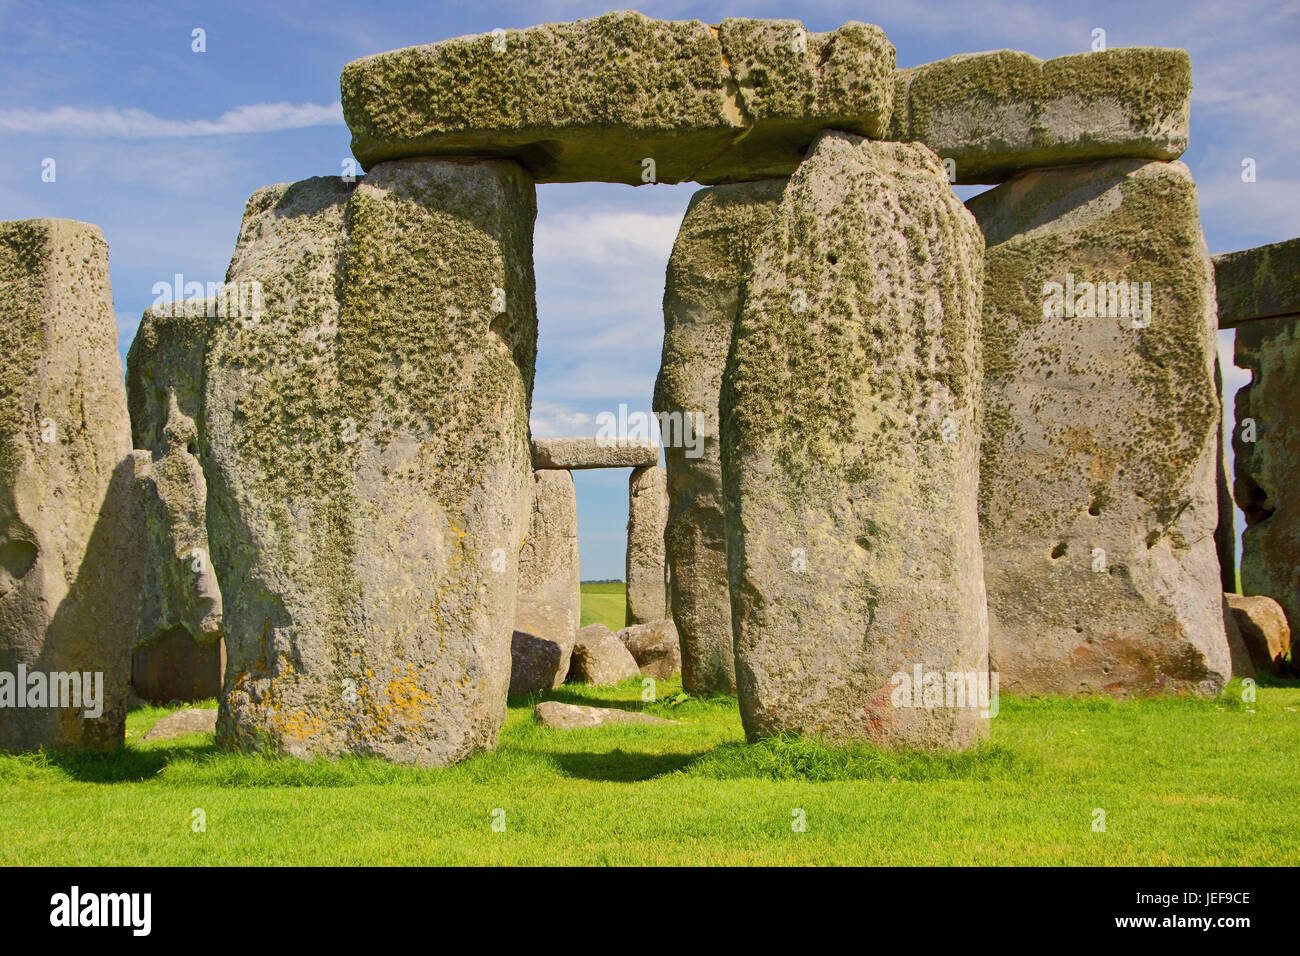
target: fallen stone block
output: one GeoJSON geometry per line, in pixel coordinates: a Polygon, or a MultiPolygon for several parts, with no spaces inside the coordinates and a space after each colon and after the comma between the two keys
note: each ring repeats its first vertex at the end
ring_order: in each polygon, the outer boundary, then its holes
{"type": "Polygon", "coordinates": [[[889,139],[922,142],[940,155],[956,183],[998,183],[1023,170],[1088,163],[1115,158],[1177,159],[1187,148],[1191,84],[1191,60],[1186,50],[1151,47],[1125,47],[1065,56],[1045,61],[1025,53],[1007,50],[960,55],[897,72],[889,139]]]}
{"type": "Polygon", "coordinates": [[[672,621],[665,619],[626,627],[617,632],[617,637],[634,658],[642,675],[660,679],[666,679],[680,673],[682,663],[678,634],[672,621]]]}
{"type": "Polygon", "coordinates": [[[165,716],[157,722],[140,738],[144,741],[173,739],[189,734],[210,734],[215,732],[218,709],[184,709],[165,716]]]}
{"type": "Polygon", "coordinates": [[[1292,649],[1292,633],[1282,608],[1276,601],[1264,596],[1245,596],[1228,593],[1225,597],[1243,642],[1256,669],[1275,675],[1287,675],[1293,669],[1289,666],[1288,657],[1292,649]]]}
{"type": "Polygon", "coordinates": [[[575,639],[576,621],[570,608],[527,600],[517,603],[511,651],[510,696],[557,688],[562,685],[568,675],[575,639]]]}
{"type": "Polygon", "coordinates": [[[553,729],[568,730],[596,727],[608,724],[666,725],[680,723],[644,713],[613,708],[601,708],[567,704],[555,701],[547,701],[538,704],[535,709],[535,716],[542,725],[553,729]]]}
{"type": "Polygon", "coordinates": [[[1232,595],[1225,592],[1223,601],[1224,623],[1229,648],[1231,665],[1231,678],[1255,678],[1256,668],[1249,648],[1246,643],[1229,599],[1232,595]]]}
{"type": "Polygon", "coordinates": [[[631,653],[618,637],[603,624],[594,624],[577,631],[568,677],[570,683],[584,683],[600,686],[612,685],[640,674],[638,663],[631,653]]]}

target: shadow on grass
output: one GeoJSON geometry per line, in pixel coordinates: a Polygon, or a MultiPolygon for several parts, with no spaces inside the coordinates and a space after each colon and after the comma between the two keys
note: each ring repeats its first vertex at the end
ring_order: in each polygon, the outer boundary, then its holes
{"type": "Polygon", "coordinates": [[[564,753],[548,752],[544,754],[567,776],[584,780],[606,782],[639,782],[678,772],[710,751],[667,753],[632,752],[616,749],[602,753],[577,751],[564,753]]]}
{"type": "Polygon", "coordinates": [[[211,741],[204,744],[182,745],[144,749],[126,746],[113,751],[57,750],[47,749],[27,754],[13,755],[10,767],[0,770],[0,777],[38,774],[45,770],[54,770],[75,781],[90,783],[126,783],[143,781],[159,776],[170,763],[204,757],[214,753],[211,741]]]}

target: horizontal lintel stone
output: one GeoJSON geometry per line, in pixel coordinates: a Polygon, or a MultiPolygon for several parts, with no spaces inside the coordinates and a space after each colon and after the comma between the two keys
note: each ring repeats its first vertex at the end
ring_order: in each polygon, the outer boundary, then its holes
{"type": "Polygon", "coordinates": [[[1248,321],[1300,313],[1300,237],[1281,242],[1213,257],[1217,292],[1219,328],[1231,328],[1248,321]]]}
{"type": "Polygon", "coordinates": [[[584,469],[656,466],[660,458],[660,447],[651,439],[610,440],[592,437],[534,439],[532,445],[534,469],[584,469]]]}

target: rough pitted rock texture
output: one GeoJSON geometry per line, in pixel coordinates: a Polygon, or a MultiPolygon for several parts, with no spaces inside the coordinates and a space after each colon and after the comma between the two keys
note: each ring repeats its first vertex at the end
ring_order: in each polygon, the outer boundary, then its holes
{"type": "Polygon", "coordinates": [[[1191,83],[1190,57],[1184,49],[1131,47],[1069,55],[1045,61],[1025,53],[1007,50],[959,55],[897,72],[889,139],[923,142],[942,157],[954,160],[956,183],[997,183],[1020,171],[1051,166],[1081,164],[1114,158],[1177,159],[1187,148],[1191,83]]]}
{"type": "Polygon", "coordinates": [[[188,734],[207,734],[214,733],[218,713],[218,709],[186,709],[168,715],[157,722],[140,738],[145,741],[173,739],[188,734]]]}
{"type": "Polygon", "coordinates": [[[146,566],[136,626],[135,648],[151,648],[180,627],[202,644],[212,644],[221,640],[221,592],[210,557],[206,525],[206,483],[198,456],[197,422],[201,416],[203,364],[209,313],[216,320],[217,300],[204,300],[153,307],[145,312],[127,357],[126,381],[134,447],[150,452],[148,465],[139,480],[145,520],[146,566]]]}
{"type": "Polygon", "coordinates": [[[525,599],[517,602],[511,649],[511,668],[509,694],[515,695],[557,688],[563,683],[569,671],[576,630],[577,619],[570,608],[525,599]]]}
{"type": "Polygon", "coordinates": [[[1231,677],[1238,678],[1253,678],[1256,674],[1256,668],[1249,649],[1246,643],[1229,599],[1233,595],[1225,592],[1223,603],[1223,620],[1230,653],[1231,677]]]}
{"type": "Polygon", "coordinates": [[[1300,237],[1277,243],[1213,257],[1215,269],[1219,328],[1229,328],[1254,319],[1300,314],[1300,237]]]}
{"type": "Polygon", "coordinates": [[[567,608],[575,623],[581,619],[581,604],[576,493],[571,473],[566,470],[541,470],[532,473],[530,517],[519,558],[517,601],[521,604],[528,601],[567,608]]]}
{"type": "MultiPolygon", "coordinates": [[[[1287,658],[1292,648],[1292,633],[1282,609],[1276,601],[1264,596],[1245,596],[1226,594],[1226,599],[1244,643],[1256,668],[1275,675],[1287,674],[1289,670],[1287,658]]],[[[1292,657],[1290,664],[1296,663],[1292,657]]]]}
{"type": "Polygon", "coordinates": [[[534,467],[539,470],[552,469],[574,470],[652,466],[658,464],[660,456],[659,446],[651,439],[604,439],[591,437],[534,439],[532,445],[534,467]]]}
{"type": "Polygon", "coordinates": [[[953,196],[939,160],[922,145],[871,142],[849,134],[828,131],[792,177],[758,250],[747,284],[721,394],[722,454],[738,694],[745,730],[751,739],[786,732],[893,745],[963,747],[984,736],[987,724],[973,707],[910,708],[891,704],[891,677],[915,667],[974,674],[987,672],[987,631],[976,515],[978,339],[982,241],[974,220],[953,196]]]}
{"type": "Polygon", "coordinates": [[[620,639],[603,624],[597,623],[578,630],[573,650],[568,678],[569,682],[597,685],[612,685],[641,673],[636,660],[620,639]]]}
{"type": "Polygon", "coordinates": [[[786,179],[709,187],[692,196],[668,264],[664,301],[665,335],[654,401],[654,411],[690,417],[690,441],[664,441],[667,473],[668,508],[665,547],[669,570],[670,610],[681,639],[683,687],[692,694],[735,694],[735,669],[727,563],[718,420],[719,394],[746,271],[755,258],[758,239],[775,214],[786,179]]]}
{"type": "Polygon", "coordinates": [[[229,666],[218,725],[218,745],[302,755],[360,753],[421,765],[444,765],[495,743],[506,708],[519,550],[528,513],[528,419],[536,330],[531,240],[535,208],[533,183],[513,162],[406,161],[383,164],[355,186],[323,178],[258,190],[249,202],[227,280],[259,279],[264,312],[257,323],[227,322],[215,326],[206,362],[204,463],[209,484],[209,531],[223,593],[229,666]]]}
{"type": "Polygon", "coordinates": [[[633,657],[642,675],[659,679],[666,679],[681,672],[682,660],[678,634],[672,620],[663,620],[630,626],[620,630],[616,636],[633,657]]]}
{"type": "Polygon", "coordinates": [[[895,54],[880,28],[852,21],[832,32],[807,34],[798,21],[731,19],[714,28],[699,21],[662,21],[624,10],[585,20],[468,36],[374,55],[348,63],[341,75],[343,112],[353,135],[352,151],[367,169],[377,161],[412,156],[508,156],[520,162],[540,182],[604,181],[642,184],[645,158],[655,159],[658,182],[716,182],[789,175],[819,130],[831,126],[877,137],[885,132],[892,105],[895,54]]]}
{"type": "Polygon", "coordinates": [[[1005,692],[1145,694],[1166,691],[1216,692],[1229,675],[1229,653],[1224,633],[1214,533],[1217,521],[1216,455],[1219,408],[1213,377],[1216,347],[1213,276],[1198,220],[1195,184],[1182,163],[1119,160],[1086,166],[1026,173],[969,201],[987,241],[983,334],[985,370],[981,497],[981,528],[989,606],[992,665],[1005,692]],[[1130,293],[1127,315],[1116,285],[1089,306],[1086,283],[1150,283],[1150,317],[1130,293]],[[1077,307],[1066,316],[1065,297],[1077,307]]]}
{"type": "Polygon", "coordinates": [[[102,674],[101,715],[85,717],[90,705],[54,708],[32,695],[38,683],[8,689],[41,706],[19,708],[6,699],[0,720],[0,750],[26,750],[44,746],[110,749],[123,743],[129,686],[129,661],[142,568],[141,518],[109,277],[108,247],[97,226],[68,220],[37,219],[0,223],[0,483],[0,672],[16,683],[20,665],[28,674],[102,674]]]}
{"type": "Polygon", "coordinates": [[[666,470],[656,465],[652,467],[640,467],[633,470],[629,480],[629,515],[627,527],[626,566],[626,624],[637,624],[660,620],[666,615],[667,589],[664,541],[664,532],[667,516],[666,470]]]}
{"type": "Polygon", "coordinates": [[[1242,589],[1246,594],[1270,596],[1282,606],[1293,633],[1300,632],[1300,314],[1244,323],[1236,329],[1235,364],[1253,372],[1252,382],[1238,391],[1235,400],[1236,427],[1232,438],[1235,457],[1234,493],[1247,525],[1242,537],[1241,574],[1242,589]],[[1253,442],[1247,428],[1247,420],[1253,422],[1253,442]]]}
{"type": "Polygon", "coordinates": [[[537,704],[534,714],[542,725],[553,729],[568,730],[599,726],[610,723],[654,725],[670,725],[678,722],[643,713],[612,708],[601,708],[567,704],[556,701],[548,701],[537,704]]]}

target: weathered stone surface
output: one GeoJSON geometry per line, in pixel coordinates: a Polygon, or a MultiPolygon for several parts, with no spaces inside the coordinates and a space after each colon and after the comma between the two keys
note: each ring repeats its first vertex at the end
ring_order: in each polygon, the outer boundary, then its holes
{"type": "Polygon", "coordinates": [[[597,685],[612,685],[641,673],[636,660],[619,638],[604,625],[597,623],[579,630],[575,641],[568,678],[569,682],[597,685]]]}
{"type": "MultiPolygon", "coordinates": [[[[1225,593],[1235,593],[1237,586],[1236,568],[1237,560],[1236,531],[1235,527],[1236,511],[1232,494],[1232,478],[1226,455],[1223,422],[1216,429],[1216,462],[1215,471],[1217,506],[1217,522],[1215,530],[1215,545],[1219,566],[1221,587],[1225,593]]],[[[1221,363],[1216,349],[1214,367],[1214,380],[1216,397],[1219,407],[1225,409],[1221,363]]]]}
{"type": "Polygon", "coordinates": [[[634,468],[629,479],[629,514],[627,528],[626,567],[626,624],[637,624],[660,620],[666,616],[667,590],[664,539],[667,511],[666,470],[657,466],[634,468]]]}
{"type": "Polygon", "coordinates": [[[576,494],[572,476],[567,470],[542,470],[532,473],[530,517],[519,560],[517,603],[529,601],[566,608],[575,623],[581,619],[581,603],[576,494]]]}
{"type": "Polygon", "coordinates": [[[189,734],[209,734],[215,732],[218,709],[184,709],[168,715],[157,722],[142,736],[142,740],[147,741],[171,739],[189,734]]]}
{"type": "Polygon", "coordinates": [[[260,189],[250,200],[227,280],[260,280],[264,313],[255,324],[229,320],[214,327],[204,372],[210,543],[223,590],[229,664],[217,732],[220,746],[284,751],[294,755],[362,753],[423,765],[443,765],[494,744],[505,713],[518,556],[527,515],[528,419],[536,329],[531,240],[535,206],[533,184],[513,162],[407,161],[380,165],[353,190],[335,178],[260,189]]]}
{"type": "Polygon", "coordinates": [[[654,159],[657,182],[716,182],[790,174],[819,130],[832,126],[879,138],[886,128],[892,105],[894,50],[878,27],[850,21],[834,32],[807,34],[798,21],[727,20],[715,28],[698,21],[662,21],[624,10],[589,19],[464,37],[372,55],[347,64],[341,75],[342,102],[356,157],[368,168],[378,161],[413,156],[501,156],[516,159],[540,182],[607,181],[638,185],[649,180],[642,159],[654,159]]]}
{"type": "Polygon", "coordinates": [[[745,729],[750,739],[785,732],[916,746],[966,746],[988,732],[976,708],[915,708],[891,705],[891,677],[920,664],[934,671],[987,674],[987,631],[976,517],[978,333],[982,241],[972,217],[954,198],[939,160],[922,145],[873,142],[828,131],[790,179],[747,282],[721,397],[723,471],[738,694],[745,729]]]}
{"type": "Polygon", "coordinates": [[[1215,339],[1213,278],[1198,219],[1195,184],[1184,164],[1121,160],[1025,174],[968,201],[987,240],[983,335],[985,369],[981,525],[989,606],[992,666],[1004,691],[1061,693],[1104,692],[1119,695],[1179,691],[1215,692],[1229,676],[1229,655],[1223,624],[1214,531],[1217,522],[1216,455],[1219,409],[1213,378],[1215,339]],[[1085,283],[1112,284],[1102,292],[1085,283]]]}
{"type": "Polygon", "coordinates": [[[219,640],[214,644],[199,644],[185,627],[178,627],[162,636],[149,646],[137,648],[132,655],[131,668],[132,687],[140,699],[155,703],[200,701],[220,696],[226,658],[224,641],[219,640]]]}
{"type": "Polygon", "coordinates": [[[666,679],[681,672],[682,661],[678,634],[672,620],[663,619],[656,621],[629,626],[617,632],[617,637],[634,658],[642,675],[660,679],[666,679]]]}
{"type": "Polygon", "coordinates": [[[180,627],[204,645],[221,640],[221,594],[210,556],[206,527],[206,483],[197,454],[197,421],[200,416],[204,354],[209,317],[216,318],[217,300],[204,300],[153,307],[145,312],[127,357],[126,381],[134,447],[150,452],[150,461],[138,481],[143,502],[146,563],[135,634],[135,648],[149,648],[180,627]]]}
{"type": "Polygon", "coordinates": [[[97,226],[68,220],[36,219],[0,224],[0,494],[0,751],[53,747],[115,748],[124,741],[130,654],[142,568],[141,519],[109,278],[108,247],[97,226]],[[39,682],[27,682],[35,672],[57,685],[53,673],[86,675],[95,704],[78,694],[80,706],[48,706],[70,683],[35,697],[39,682]],[[17,707],[17,693],[33,706],[17,707]],[[28,676],[17,686],[20,667],[28,676]]]}
{"type": "Polygon", "coordinates": [[[954,160],[957,183],[998,183],[1023,170],[1120,158],[1177,159],[1187,148],[1191,83],[1190,57],[1184,49],[1129,47],[1065,56],[1045,61],[1025,53],[1007,50],[960,55],[897,72],[889,139],[923,142],[943,158],[954,160]]]}
{"type": "Polygon", "coordinates": [[[1245,641],[1229,600],[1232,595],[1225,592],[1223,603],[1223,615],[1225,631],[1229,648],[1232,678],[1253,678],[1256,674],[1256,668],[1249,649],[1245,641]]]}
{"type": "Polygon", "coordinates": [[[1245,594],[1270,596],[1282,606],[1293,633],[1300,632],[1300,314],[1245,323],[1236,329],[1235,364],[1252,372],[1252,381],[1237,392],[1235,403],[1236,427],[1232,438],[1235,455],[1234,495],[1247,523],[1242,537],[1241,582],[1245,594]]]}
{"type": "Polygon", "coordinates": [[[652,466],[658,464],[660,456],[659,446],[651,439],[603,439],[591,437],[534,439],[532,445],[534,467],[539,470],[550,469],[574,470],[652,466]]]}
{"type": "Polygon", "coordinates": [[[653,725],[670,725],[678,722],[643,713],[613,708],[601,708],[567,704],[556,701],[546,701],[536,705],[535,714],[541,725],[554,729],[567,730],[595,727],[611,723],[653,725]]]}
{"type": "Polygon", "coordinates": [[[1264,596],[1243,596],[1228,593],[1226,599],[1255,668],[1276,675],[1284,674],[1288,669],[1287,657],[1292,647],[1292,633],[1282,608],[1276,601],[1264,596]]]}
{"type": "Polygon", "coordinates": [[[1251,320],[1280,316],[1300,314],[1300,237],[1256,248],[1214,256],[1219,328],[1230,328],[1251,320]]]}
{"type": "Polygon", "coordinates": [[[577,620],[570,608],[527,600],[517,601],[511,652],[510,694],[515,695],[557,688],[563,683],[569,671],[574,644],[577,620]]]}
{"type": "Polygon", "coordinates": [[[775,214],[786,179],[709,187],[694,194],[679,231],[668,266],[664,301],[665,331],[661,366],[655,389],[654,411],[679,416],[691,425],[678,442],[664,438],[667,473],[668,512],[665,541],[671,615],[681,638],[683,688],[692,694],[736,693],[718,422],[719,393],[745,273],[755,257],[759,236],[775,214]]]}

